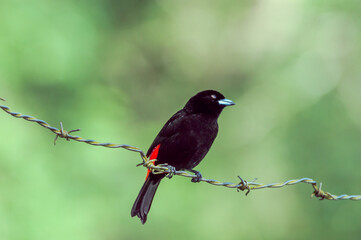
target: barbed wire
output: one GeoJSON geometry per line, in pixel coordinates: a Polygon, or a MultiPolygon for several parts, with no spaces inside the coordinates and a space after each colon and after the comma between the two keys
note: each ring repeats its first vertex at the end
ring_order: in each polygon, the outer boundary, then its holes
{"type": "MultiPolygon", "coordinates": [[[[164,164],[155,165],[154,160],[150,161],[145,154],[140,148],[125,144],[103,143],[89,139],[85,139],[79,136],[69,135],[73,132],[80,131],[80,129],[77,129],[69,131],[64,130],[62,122],[60,122],[60,129],[50,126],[47,122],[28,115],[24,115],[20,113],[11,111],[9,107],[0,104],[0,108],[12,116],[17,118],[21,118],[31,122],[34,122],[56,134],[54,141],[55,145],[58,138],[63,138],[68,141],[73,140],[86,143],[95,146],[100,146],[110,148],[120,148],[139,153],[143,162],[137,165],[137,166],[141,165],[151,170],[153,174],[167,174],[168,179],[175,175],[190,178],[198,177],[185,171],[176,171],[174,167],[164,164]]],[[[334,195],[328,192],[322,191],[322,182],[318,186],[316,181],[310,178],[294,179],[279,183],[263,184],[254,182],[255,180],[249,182],[238,176],[240,183],[222,182],[217,180],[201,178],[200,181],[208,183],[213,185],[236,189],[239,191],[245,191],[247,196],[251,190],[270,188],[280,188],[285,186],[289,186],[301,183],[311,184],[314,190],[310,197],[314,196],[322,200],[326,199],[329,200],[361,200],[361,195],[334,195]]],[[[0,97],[0,100],[6,100],[0,97]]]]}

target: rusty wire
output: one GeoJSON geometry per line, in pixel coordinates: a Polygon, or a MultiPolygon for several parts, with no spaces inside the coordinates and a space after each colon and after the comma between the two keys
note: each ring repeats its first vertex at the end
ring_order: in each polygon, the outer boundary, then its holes
{"type": "MultiPolygon", "coordinates": [[[[153,174],[166,174],[170,179],[173,175],[184,176],[182,177],[193,178],[197,176],[184,171],[175,171],[173,167],[165,164],[155,165],[153,159],[151,162],[142,150],[136,147],[124,144],[104,143],[89,139],[85,139],[79,136],[69,135],[73,132],[80,131],[80,129],[77,129],[69,131],[64,130],[62,122],[60,122],[60,129],[50,126],[47,122],[28,115],[24,115],[20,113],[10,111],[9,107],[0,104],[0,108],[14,117],[24,119],[28,121],[37,123],[41,126],[48,129],[57,135],[54,140],[54,145],[58,138],[64,138],[67,140],[73,140],[86,143],[95,146],[101,146],[109,148],[120,148],[139,153],[142,159],[142,163],[138,164],[143,166],[151,170],[153,174]]],[[[222,182],[216,180],[201,178],[200,182],[206,182],[213,185],[236,189],[242,191],[247,190],[246,195],[252,190],[268,188],[279,188],[296,184],[301,183],[311,184],[314,190],[310,197],[314,196],[322,200],[326,199],[329,200],[361,200],[361,195],[334,195],[328,192],[322,191],[322,182],[318,187],[316,181],[310,178],[305,178],[289,180],[284,182],[267,184],[257,183],[253,181],[249,182],[238,176],[240,183],[222,182]]],[[[0,97],[0,100],[6,100],[0,97]]]]}

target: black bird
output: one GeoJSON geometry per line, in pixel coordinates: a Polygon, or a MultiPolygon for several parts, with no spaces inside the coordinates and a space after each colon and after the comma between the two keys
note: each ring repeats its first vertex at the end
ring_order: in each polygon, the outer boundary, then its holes
{"type": "MultiPolygon", "coordinates": [[[[176,170],[187,170],[197,175],[192,180],[192,182],[199,182],[202,177],[201,173],[192,169],[198,165],[208,152],[216,137],[218,132],[218,125],[217,120],[224,107],[234,105],[232,101],[227,99],[219,92],[212,90],[207,90],[198,93],[190,99],[183,108],[172,116],[166,123],[156,137],[150,147],[147,153],[147,157],[151,160],[157,159],[156,164],[168,164],[176,168],[176,170]]],[[[135,201],[131,211],[131,217],[138,216],[143,224],[145,223],[156,191],[160,182],[167,174],[153,174],[148,170],[145,182],[139,193],[138,197],[135,201]]]]}

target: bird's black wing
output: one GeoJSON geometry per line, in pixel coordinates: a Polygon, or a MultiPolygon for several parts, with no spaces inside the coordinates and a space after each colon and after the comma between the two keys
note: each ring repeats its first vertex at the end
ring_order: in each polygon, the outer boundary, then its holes
{"type": "Polygon", "coordinates": [[[176,134],[179,133],[179,129],[182,121],[183,119],[187,114],[187,112],[183,109],[173,115],[165,124],[158,134],[149,148],[147,152],[147,156],[149,157],[149,156],[155,147],[162,143],[176,134]]]}

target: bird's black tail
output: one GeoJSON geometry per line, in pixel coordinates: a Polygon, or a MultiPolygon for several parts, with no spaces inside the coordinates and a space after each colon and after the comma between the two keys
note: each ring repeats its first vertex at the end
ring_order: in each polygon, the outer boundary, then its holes
{"type": "Polygon", "coordinates": [[[140,191],[137,198],[134,203],[131,211],[131,215],[132,217],[137,216],[139,217],[143,225],[146,222],[149,211],[156,191],[160,182],[163,177],[158,176],[150,174],[147,178],[140,191]]]}

